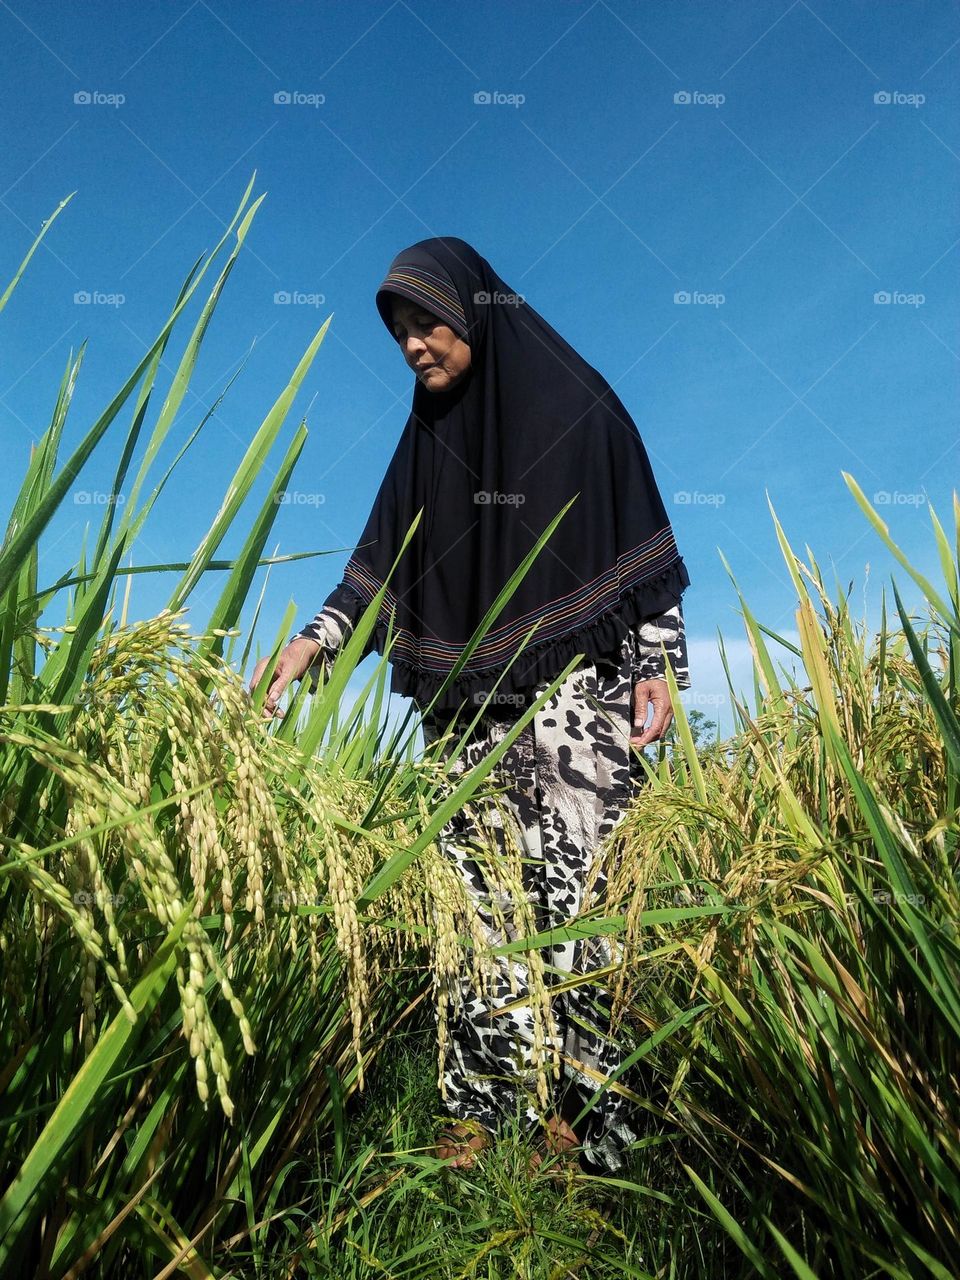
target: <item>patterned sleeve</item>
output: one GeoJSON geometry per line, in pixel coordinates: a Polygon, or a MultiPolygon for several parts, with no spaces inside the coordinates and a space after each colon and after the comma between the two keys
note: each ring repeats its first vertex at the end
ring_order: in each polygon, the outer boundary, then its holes
{"type": "Polygon", "coordinates": [[[327,599],[319,613],[297,635],[316,642],[321,645],[311,666],[317,668],[322,658],[328,664],[350,636],[357,619],[363,611],[362,601],[342,582],[327,599]]]}
{"type": "Polygon", "coordinates": [[[690,688],[685,631],[680,601],[665,612],[650,617],[630,630],[633,643],[632,680],[634,684],[642,680],[664,678],[664,662],[660,647],[661,638],[667,651],[679,689],[690,688]]]}

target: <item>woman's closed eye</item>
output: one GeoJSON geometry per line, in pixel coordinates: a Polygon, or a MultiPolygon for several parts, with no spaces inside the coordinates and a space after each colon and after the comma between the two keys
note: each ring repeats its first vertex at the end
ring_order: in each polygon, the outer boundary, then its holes
{"type": "MultiPolygon", "coordinates": [[[[434,329],[440,321],[433,317],[421,317],[416,319],[415,323],[417,328],[422,331],[428,331],[434,329]]],[[[394,330],[394,335],[397,341],[403,341],[406,336],[406,331],[401,326],[394,330]]]]}

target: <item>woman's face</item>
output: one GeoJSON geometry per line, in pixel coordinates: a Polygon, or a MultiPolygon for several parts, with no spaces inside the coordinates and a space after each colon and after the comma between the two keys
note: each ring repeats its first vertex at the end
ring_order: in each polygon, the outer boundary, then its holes
{"type": "Polygon", "coordinates": [[[406,362],[429,391],[438,392],[449,390],[463,379],[471,365],[471,348],[447,325],[437,317],[414,302],[395,295],[392,300],[392,319],[394,332],[406,362]]]}

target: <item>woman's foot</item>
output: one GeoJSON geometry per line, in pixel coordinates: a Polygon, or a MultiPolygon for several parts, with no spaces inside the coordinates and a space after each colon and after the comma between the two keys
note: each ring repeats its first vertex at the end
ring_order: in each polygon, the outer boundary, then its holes
{"type": "Polygon", "coordinates": [[[537,1172],[547,1157],[560,1156],[559,1161],[552,1162],[548,1173],[552,1176],[562,1176],[563,1165],[571,1163],[571,1157],[568,1153],[574,1148],[579,1147],[580,1141],[575,1132],[567,1122],[559,1117],[552,1117],[545,1123],[545,1131],[538,1141],[538,1148],[531,1155],[529,1166],[530,1172],[537,1172]]]}
{"type": "Polygon", "coordinates": [[[438,1136],[435,1149],[437,1157],[442,1160],[449,1161],[448,1167],[453,1168],[473,1169],[476,1161],[476,1154],[490,1145],[490,1136],[477,1122],[459,1122],[445,1125],[438,1136]]]}

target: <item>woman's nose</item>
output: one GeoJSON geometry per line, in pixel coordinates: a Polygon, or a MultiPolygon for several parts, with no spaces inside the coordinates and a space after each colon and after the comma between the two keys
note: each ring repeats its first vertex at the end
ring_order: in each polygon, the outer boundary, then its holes
{"type": "Polygon", "coordinates": [[[414,360],[420,356],[426,348],[423,340],[412,335],[409,335],[406,341],[405,348],[405,356],[408,361],[414,360]]]}

